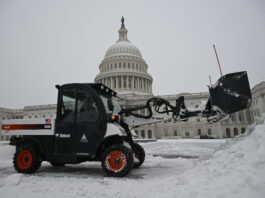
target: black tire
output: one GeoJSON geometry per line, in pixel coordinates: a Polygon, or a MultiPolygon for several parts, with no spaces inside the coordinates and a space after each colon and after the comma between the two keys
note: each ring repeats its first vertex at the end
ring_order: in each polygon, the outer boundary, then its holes
{"type": "Polygon", "coordinates": [[[65,163],[51,162],[49,163],[54,167],[61,167],[65,166],[65,163]]]}
{"type": "Polygon", "coordinates": [[[132,167],[137,168],[139,167],[144,163],[145,159],[145,152],[142,146],[137,143],[134,143],[134,155],[137,160],[138,161],[134,161],[134,166],[132,167]]]}
{"type": "Polygon", "coordinates": [[[133,154],[132,150],[127,147],[120,144],[116,144],[107,148],[103,153],[101,159],[101,165],[103,170],[106,175],[116,177],[121,177],[125,176],[132,170],[134,162],[133,161],[133,154]]]}
{"type": "Polygon", "coordinates": [[[23,145],[16,149],[16,152],[13,159],[13,163],[14,167],[17,171],[17,172],[24,173],[32,173],[39,169],[40,165],[41,167],[41,162],[42,162],[39,156],[39,155],[33,147],[28,145],[23,145]]]}

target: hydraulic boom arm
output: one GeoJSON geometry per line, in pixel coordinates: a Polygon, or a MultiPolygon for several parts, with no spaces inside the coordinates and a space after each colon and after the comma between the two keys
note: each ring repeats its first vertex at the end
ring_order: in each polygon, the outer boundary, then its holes
{"type": "Polygon", "coordinates": [[[145,105],[121,110],[120,114],[124,123],[126,123],[129,127],[134,128],[143,125],[159,122],[165,121],[171,119],[178,121],[184,121],[188,120],[188,118],[200,115],[201,117],[206,117],[208,122],[216,122],[229,117],[230,114],[247,108],[251,105],[251,94],[247,74],[247,72],[238,72],[225,75],[220,78],[215,85],[209,87],[209,91],[210,95],[206,104],[204,108],[198,108],[194,110],[190,110],[186,107],[183,96],[179,97],[176,101],[175,107],[168,101],[162,98],[155,97],[148,100],[145,105]],[[147,115],[143,115],[135,112],[139,110],[147,110],[147,115]]]}

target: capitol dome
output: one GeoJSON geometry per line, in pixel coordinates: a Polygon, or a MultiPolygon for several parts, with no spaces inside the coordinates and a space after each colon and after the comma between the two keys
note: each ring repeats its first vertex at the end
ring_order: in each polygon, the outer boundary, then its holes
{"type": "Polygon", "coordinates": [[[142,57],[141,53],[137,47],[129,42],[123,41],[117,41],[116,43],[111,46],[110,46],[105,55],[105,59],[106,58],[113,56],[128,55],[132,55],[137,57],[142,58],[142,57]]]}
{"type": "Polygon", "coordinates": [[[119,35],[119,39],[112,45],[108,49],[105,54],[105,56],[99,66],[100,73],[95,77],[95,82],[99,82],[104,84],[115,90],[119,94],[125,94],[148,95],[152,95],[152,84],[153,80],[150,74],[147,73],[148,66],[143,58],[141,53],[139,49],[128,40],[127,35],[128,32],[124,24],[124,18],[122,17],[121,23],[122,21],[121,27],[118,31],[119,35]]]}

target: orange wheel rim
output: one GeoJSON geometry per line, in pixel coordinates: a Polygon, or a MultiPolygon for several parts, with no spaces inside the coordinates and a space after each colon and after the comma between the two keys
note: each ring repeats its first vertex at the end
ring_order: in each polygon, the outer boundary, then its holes
{"type": "Polygon", "coordinates": [[[117,172],[121,172],[124,168],[126,165],[126,158],[124,154],[122,152],[118,151],[112,151],[107,155],[106,160],[106,165],[109,171],[116,173],[117,172]]]}
{"type": "Polygon", "coordinates": [[[23,170],[27,169],[31,166],[32,162],[32,155],[30,151],[26,150],[21,150],[23,151],[20,151],[17,157],[16,161],[18,168],[23,169],[23,170]]]}

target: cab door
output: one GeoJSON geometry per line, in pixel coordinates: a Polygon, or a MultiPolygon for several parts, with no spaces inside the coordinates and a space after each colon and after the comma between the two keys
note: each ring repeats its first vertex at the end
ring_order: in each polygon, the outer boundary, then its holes
{"type": "Polygon", "coordinates": [[[69,84],[61,87],[59,92],[56,124],[55,139],[55,145],[54,149],[55,155],[65,155],[86,156],[93,157],[99,144],[101,143],[105,135],[106,131],[107,123],[107,119],[105,109],[103,104],[99,96],[91,87],[78,84],[69,84]]]}
{"type": "Polygon", "coordinates": [[[74,150],[76,151],[76,155],[88,155],[91,157],[93,157],[99,144],[102,142],[106,133],[107,123],[107,119],[105,110],[104,105],[102,101],[99,96],[93,89],[89,90],[82,88],[78,88],[77,93],[76,120],[76,124],[75,131],[71,134],[74,140],[74,150]]]}

